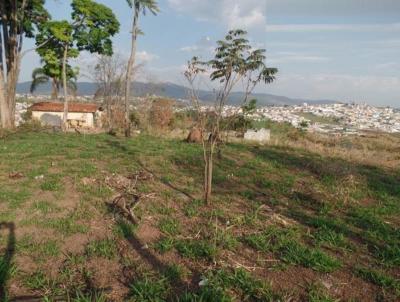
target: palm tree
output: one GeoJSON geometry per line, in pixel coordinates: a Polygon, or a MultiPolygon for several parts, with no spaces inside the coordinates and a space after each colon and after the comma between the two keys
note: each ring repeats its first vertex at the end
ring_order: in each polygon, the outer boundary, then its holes
{"type": "MultiPolygon", "coordinates": [[[[33,70],[32,75],[32,80],[30,88],[30,93],[32,93],[36,90],[39,85],[42,85],[47,83],[51,80],[49,76],[45,74],[45,72],[43,68],[37,68],[33,70]]],[[[55,78],[52,78],[52,87],[51,98],[53,99],[57,99],[58,95],[58,84],[55,78]]]]}
{"type": "MultiPolygon", "coordinates": [[[[58,93],[62,84],[59,78],[55,77],[51,77],[46,74],[44,68],[39,67],[39,68],[34,69],[32,73],[32,80],[30,88],[30,93],[32,93],[36,90],[38,86],[48,83],[50,80],[52,83],[52,87],[51,98],[54,99],[58,99],[58,93]]],[[[77,76],[75,73],[71,74],[70,75],[70,76],[68,80],[67,79],[67,84],[68,90],[75,94],[77,90],[77,76]]]]}
{"type": "Polygon", "coordinates": [[[130,137],[129,107],[129,103],[132,75],[133,68],[135,64],[136,51],[137,47],[137,36],[142,33],[139,28],[139,20],[140,14],[146,15],[146,11],[150,11],[154,16],[159,12],[159,8],[156,0],[127,0],[128,5],[133,11],[133,19],[131,31],[131,50],[130,57],[128,63],[126,75],[125,80],[125,136],[130,137]]]}

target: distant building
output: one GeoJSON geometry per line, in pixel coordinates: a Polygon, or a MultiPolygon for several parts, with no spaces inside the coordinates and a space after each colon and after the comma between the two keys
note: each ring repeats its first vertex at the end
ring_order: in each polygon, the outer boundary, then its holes
{"type": "MultiPolygon", "coordinates": [[[[89,103],[82,103],[70,102],[68,105],[68,117],[67,115],[68,126],[72,128],[91,128],[100,127],[101,116],[103,109],[99,104],[89,103]]],[[[39,120],[42,124],[52,126],[60,127],[62,124],[64,108],[64,103],[58,102],[39,102],[34,104],[28,109],[32,114],[32,119],[39,120]]]]}

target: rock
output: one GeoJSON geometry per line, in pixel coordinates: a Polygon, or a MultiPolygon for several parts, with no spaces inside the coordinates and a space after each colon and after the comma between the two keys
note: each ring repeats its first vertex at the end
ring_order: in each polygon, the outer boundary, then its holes
{"type": "Polygon", "coordinates": [[[261,144],[264,144],[270,141],[270,131],[271,130],[262,128],[263,129],[257,130],[248,130],[244,135],[244,140],[252,141],[257,142],[261,144]]]}
{"type": "Polygon", "coordinates": [[[12,179],[19,179],[24,177],[24,174],[20,172],[13,172],[9,174],[9,178],[12,179]]]}
{"type": "Polygon", "coordinates": [[[37,175],[39,176],[35,176],[35,180],[39,180],[44,179],[44,175],[37,175]]]}
{"type": "Polygon", "coordinates": [[[202,132],[197,128],[192,128],[192,129],[189,134],[186,140],[189,143],[200,143],[202,140],[202,132]]]}

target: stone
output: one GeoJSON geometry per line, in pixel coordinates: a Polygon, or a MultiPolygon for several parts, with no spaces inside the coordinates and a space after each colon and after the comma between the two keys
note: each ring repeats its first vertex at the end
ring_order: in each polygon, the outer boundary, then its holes
{"type": "Polygon", "coordinates": [[[189,143],[200,143],[202,140],[202,134],[199,128],[193,128],[190,132],[186,140],[189,143]]]}
{"type": "Polygon", "coordinates": [[[244,140],[250,141],[257,142],[261,144],[265,144],[270,141],[270,130],[268,129],[263,128],[259,130],[247,130],[245,134],[244,135],[244,140]]]}

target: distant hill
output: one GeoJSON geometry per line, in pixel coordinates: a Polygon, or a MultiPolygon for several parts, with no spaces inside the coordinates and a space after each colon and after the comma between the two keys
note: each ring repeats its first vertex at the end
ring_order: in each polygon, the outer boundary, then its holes
{"type": "MultiPolygon", "coordinates": [[[[187,99],[189,89],[183,86],[171,83],[156,83],[158,84],[151,83],[135,82],[132,89],[135,96],[143,96],[151,94],[177,99],[187,99]]],[[[305,102],[312,104],[327,104],[336,102],[331,100],[314,100],[290,98],[288,97],[262,93],[255,93],[250,97],[257,99],[257,103],[262,106],[265,105],[294,105],[301,104],[305,102]]],[[[94,95],[97,89],[97,84],[90,82],[78,82],[78,95],[94,95]]],[[[214,99],[214,95],[212,91],[201,90],[199,93],[199,97],[206,102],[212,102],[214,99]]],[[[24,94],[29,93],[31,82],[22,82],[17,85],[17,93],[24,94]]],[[[231,94],[230,102],[233,104],[239,104],[243,98],[243,92],[235,92],[231,94]]],[[[50,94],[51,90],[51,84],[46,84],[38,87],[36,94],[50,94]]]]}

